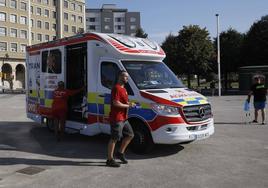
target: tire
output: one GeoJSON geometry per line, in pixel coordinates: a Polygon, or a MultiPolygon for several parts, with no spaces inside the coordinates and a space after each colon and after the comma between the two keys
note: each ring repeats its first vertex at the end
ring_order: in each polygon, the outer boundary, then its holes
{"type": "Polygon", "coordinates": [[[132,141],[131,140],[130,149],[135,153],[140,154],[144,154],[150,152],[153,148],[154,145],[150,132],[144,123],[140,121],[131,121],[130,119],[130,125],[131,123],[134,133],[134,137],[132,141]]]}
{"type": "Polygon", "coordinates": [[[47,118],[46,125],[49,131],[50,132],[54,132],[55,131],[55,127],[54,120],[55,119],[47,118]]]}

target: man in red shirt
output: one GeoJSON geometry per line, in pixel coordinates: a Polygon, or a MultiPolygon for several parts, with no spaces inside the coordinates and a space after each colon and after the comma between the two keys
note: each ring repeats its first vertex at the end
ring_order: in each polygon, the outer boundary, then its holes
{"type": "Polygon", "coordinates": [[[134,135],[133,130],[131,126],[127,120],[127,114],[128,108],[136,106],[134,105],[136,104],[129,103],[128,100],[128,94],[124,86],[128,81],[128,73],[125,71],[120,71],[119,74],[118,80],[116,84],[113,88],[111,92],[111,110],[110,114],[111,134],[111,138],[108,145],[108,158],[106,162],[107,166],[114,167],[120,167],[120,164],[114,160],[113,156],[116,143],[118,141],[124,136],[122,143],[119,150],[116,154],[116,157],[121,160],[123,164],[129,163],[126,159],[124,154],[127,147],[131,140],[133,139],[134,135]]]}
{"type": "Polygon", "coordinates": [[[81,88],[76,90],[71,90],[65,89],[63,80],[62,82],[61,80],[59,83],[58,81],[58,88],[54,91],[53,95],[52,112],[54,119],[57,120],[55,131],[57,138],[58,142],[61,138],[61,135],[63,135],[65,128],[65,123],[68,110],[68,98],[78,93],[84,89],[85,88],[81,88]],[[59,133],[60,131],[60,135],[59,133]]]}

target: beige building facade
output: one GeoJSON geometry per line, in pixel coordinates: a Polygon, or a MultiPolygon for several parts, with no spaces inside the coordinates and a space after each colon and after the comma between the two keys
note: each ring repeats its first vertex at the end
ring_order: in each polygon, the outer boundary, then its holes
{"type": "Polygon", "coordinates": [[[0,89],[23,89],[25,86],[25,58],[26,46],[51,41],[57,38],[61,38],[73,35],[80,31],[84,31],[85,27],[85,0],[0,0],[0,79],[0,89]]]}

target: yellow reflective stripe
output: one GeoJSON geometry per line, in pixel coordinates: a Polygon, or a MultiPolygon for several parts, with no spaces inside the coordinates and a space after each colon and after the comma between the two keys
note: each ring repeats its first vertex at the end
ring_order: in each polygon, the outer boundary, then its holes
{"type": "Polygon", "coordinates": [[[53,99],[45,99],[45,107],[52,107],[53,99]]]}
{"type": "Polygon", "coordinates": [[[32,97],[37,97],[38,95],[37,96],[37,91],[36,90],[32,90],[32,93],[29,92],[29,96],[32,97]]]}
{"type": "Polygon", "coordinates": [[[97,99],[97,103],[100,104],[104,104],[104,100],[105,102],[104,97],[98,97],[97,99]]]}
{"type": "Polygon", "coordinates": [[[108,116],[110,112],[110,105],[106,104],[104,104],[104,115],[107,115],[108,116]]]}
{"type": "Polygon", "coordinates": [[[199,100],[199,103],[202,104],[206,104],[207,102],[207,100],[199,100]]]}
{"type": "Polygon", "coordinates": [[[45,98],[45,91],[44,90],[40,90],[40,92],[39,90],[40,98],[45,98]]]}
{"type": "Polygon", "coordinates": [[[96,100],[98,93],[92,92],[90,93],[88,93],[88,95],[87,102],[90,103],[96,103],[96,100]]]}
{"type": "Polygon", "coordinates": [[[142,102],[141,104],[141,108],[144,109],[151,109],[151,107],[149,103],[146,103],[142,102]]]}
{"type": "Polygon", "coordinates": [[[197,99],[195,98],[189,97],[191,98],[185,98],[185,101],[195,101],[197,99]]]}
{"type": "Polygon", "coordinates": [[[178,102],[178,104],[182,105],[186,105],[189,104],[185,101],[181,101],[183,102],[178,102]]]}

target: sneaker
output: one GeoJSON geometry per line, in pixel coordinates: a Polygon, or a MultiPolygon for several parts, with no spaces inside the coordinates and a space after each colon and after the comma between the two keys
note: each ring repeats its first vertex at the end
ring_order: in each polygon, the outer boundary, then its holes
{"type": "Polygon", "coordinates": [[[262,121],[262,125],[265,125],[264,121],[263,123],[262,121]]]}
{"type": "Polygon", "coordinates": [[[253,120],[252,123],[258,123],[258,121],[257,120],[253,120]]]}
{"type": "Polygon", "coordinates": [[[107,166],[112,167],[120,167],[120,164],[113,159],[109,160],[107,158],[106,164],[107,166]]]}
{"type": "Polygon", "coordinates": [[[123,164],[127,164],[128,162],[126,158],[125,157],[124,153],[117,152],[115,155],[116,157],[117,158],[121,160],[123,164]]]}

